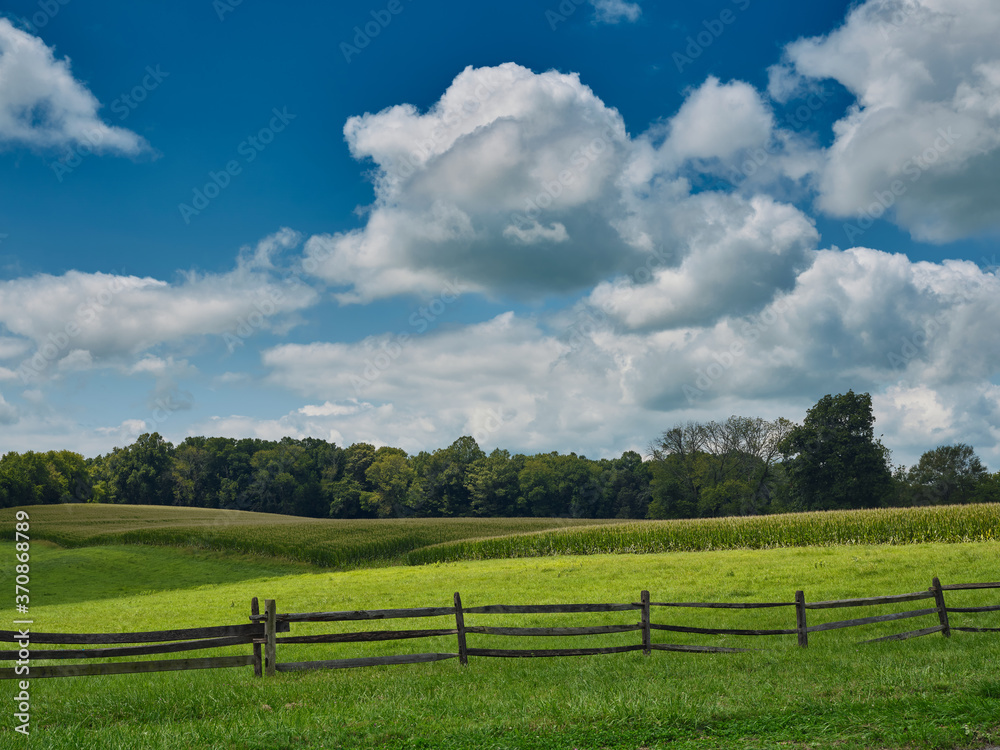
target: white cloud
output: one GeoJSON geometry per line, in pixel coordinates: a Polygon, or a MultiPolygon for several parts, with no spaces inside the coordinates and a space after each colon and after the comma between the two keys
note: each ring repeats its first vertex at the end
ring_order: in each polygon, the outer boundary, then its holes
{"type": "Polygon", "coordinates": [[[464,69],[426,114],[407,104],[349,119],[343,130],[353,156],[375,162],[376,201],[363,228],[331,236],[316,236],[306,243],[306,268],[341,289],[336,297],[342,302],[362,302],[403,293],[436,293],[444,281],[457,278],[464,290],[522,294],[583,289],[629,264],[636,254],[612,226],[620,213],[620,195],[616,185],[630,145],[619,113],[603,104],[576,76],[552,71],[538,74],[509,62],[496,68],[464,69]]]}
{"type": "Polygon", "coordinates": [[[687,159],[728,159],[742,150],[760,146],[769,141],[774,124],[774,118],[756,90],[748,84],[740,81],[721,84],[717,78],[711,76],[688,96],[679,111],[669,121],[669,136],[663,149],[680,163],[687,159]]]}
{"type": "Polygon", "coordinates": [[[778,72],[772,71],[772,87],[777,95],[786,95],[797,86],[794,75],[808,79],[835,78],[856,97],[856,103],[834,127],[835,140],[828,150],[819,183],[819,208],[833,215],[865,222],[880,217],[889,205],[892,219],[919,239],[942,242],[997,229],[1000,219],[1000,207],[993,197],[1000,189],[1000,54],[995,40],[1000,37],[1000,6],[989,0],[870,0],[850,12],[844,25],[826,36],[799,40],[786,48],[787,65],[778,72]]]}
{"type": "Polygon", "coordinates": [[[268,381],[306,396],[325,400],[322,405],[309,405],[281,419],[305,432],[307,425],[342,442],[368,441],[396,445],[412,451],[448,444],[463,433],[473,435],[483,446],[514,445],[530,450],[549,451],[553,444],[584,444],[580,449],[610,451],[620,440],[634,440],[638,423],[628,426],[615,413],[623,407],[623,394],[619,384],[620,374],[607,364],[584,360],[532,320],[506,313],[486,322],[400,340],[397,336],[369,338],[355,344],[320,343],[274,347],[262,355],[271,372],[268,381]]]}
{"type": "Polygon", "coordinates": [[[22,339],[10,337],[0,337],[0,360],[9,360],[18,358],[24,355],[30,349],[30,344],[22,339]]]}
{"type": "MultiPolygon", "coordinates": [[[[593,306],[532,318],[506,313],[485,322],[450,326],[416,336],[373,335],[355,343],[321,342],[275,346],[264,351],[265,382],[229,374],[220,383],[238,382],[255,405],[253,415],[223,413],[170,424],[187,433],[267,438],[316,436],[344,445],[359,441],[402,447],[412,453],[444,446],[462,434],[472,434],[486,450],[496,446],[528,452],[561,450],[601,457],[632,449],[645,452],[646,442],[671,425],[690,419],[722,419],[734,413],[798,419],[824,394],[866,390],[874,396],[878,430],[898,463],[914,464],[922,452],[942,443],[968,441],[993,468],[1000,467],[996,424],[1000,424],[1000,387],[989,385],[1000,370],[1000,279],[967,262],[915,263],[902,256],[858,247],[848,251],[810,251],[813,262],[797,275],[791,287],[752,312],[740,315],[719,312],[696,323],[665,320],[636,327],[610,316],[585,318],[593,306]],[[267,414],[275,388],[297,394],[304,402],[290,410],[267,414]]],[[[127,430],[142,431],[142,422],[104,430],[84,429],[71,447],[108,449],[108,441],[127,442],[127,430]]],[[[147,354],[131,367],[135,375],[157,376],[185,366],[185,362],[147,354]]],[[[793,225],[799,219],[786,207],[764,204],[754,225],[774,231],[783,210],[793,225]]]]}
{"type": "MultiPolygon", "coordinates": [[[[815,251],[818,234],[808,215],[759,191],[781,179],[799,180],[822,168],[821,155],[797,135],[777,128],[770,108],[752,86],[712,78],[690,92],[677,114],[632,140],[617,129],[612,156],[523,224],[503,226],[490,211],[515,209],[527,166],[553,163],[553,152],[567,154],[574,110],[554,103],[569,101],[591,113],[613,113],[572,77],[507,66],[487,71],[466,70],[428,114],[403,106],[351,120],[345,130],[353,154],[376,161],[377,200],[363,230],[308,241],[306,261],[322,265],[318,274],[342,288],[340,301],[359,301],[440,286],[447,266],[455,289],[498,294],[534,283],[556,292],[544,263],[554,256],[565,267],[588,238],[576,230],[581,210],[614,231],[599,251],[618,258],[615,266],[596,264],[579,281],[593,286],[583,305],[535,320],[506,316],[401,342],[391,334],[358,342],[278,346],[264,353],[268,382],[320,401],[268,423],[353,440],[382,441],[414,450],[446,444],[459,434],[482,430],[486,418],[501,422],[489,440],[523,449],[560,447],[604,455],[630,447],[677,421],[750,413],[797,418],[823,394],[851,389],[872,391],[906,457],[918,448],[907,435],[973,435],[992,443],[984,385],[1000,371],[1000,290],[997,278],[966,262],[921,263],[866,248],[815,251]],[[764,176],[729,192],[693,191],[692,179],[735,169],[748,152],[768,148],[764,176]],[[473,107],[459,105],[489,72],[473,107]],[[496,256],[502,259],[496,274],[483,273],[496,256]]],[[[772,76],[773,96],[792,98],[812,89],[794,53],[789,64],[772,76]]]]}
{"type": "Polygon", "coordinates": [[[127,419],[118,425],[113,427],[104,427],[96,428],[95,433],[105,440],[110,439],[114,441],[114,445],[120,446],[124,446],[133,442],[142,434],[148,432],[150,428],[144,420],[134,419],[127,419]]]}
{"type": "Polygon", "coordinates": [[[0,424],[5,425],[15,424],[19,418],[19,413],[16,407],[8,403],[4,398],[2,394],[0,394],[0,424]]]}
{"type": "Polygon", "coordinates": [[[87,144],[95,151],[131,155],[147,150],[149,146],[143,138],[126,129],[106,125],[97,114],[101,105],[88,89],[73,78],[68,59],[58,60],[51,49],[40,39],[16,28],[6,18],[0,18],[0,145],[21,145],[39,148],[56,148],[87,144]]]}
{"type": "Polygon", "coordinates": [[[680,229],[674,244],[683,259],[679,265],[653,269],[651,281],[642,280],[599,284],[590,296],[590,303],[629,329],[669,328],[710,324],[721,317],[745,314],[761,309],[780,291],[794,286],[797,272],[806,266],[811,259],[807,254],[819,237],[812,223],[795,208],[760,196],[747,201],[735,195],[701,193],[666,209],[657,217],[667,231],[680,229]]]}
{"type": "MultiPolygon", "coordinates": [[[[689,92],[678,112],[633,138],[621,118],[574,75],[533,72],[513,64],[463,71],[426,113],[406,104],[350,119],[343,130],[352,155],[372,165],[376,198],[359,229],[307,239],[299,271],[326,280],[341,303],[362,303],[403,294],[538,295],[583,291],[579,306],[529,317],[507,313],[483,322],[457,322],[423,335],[394,335],[271,346],[263,352],[264,383],[245,373],[222,373],[212,381],[264,397],[281,388],[304,401],[277,414],[221,414],[186,429],[192,434],[321,437],[346,445],[360,440],[418,451],[442,446],[470,433],[486,448],[498,445],[524,451],[575,450],[595,457],[638,448],[673,423],[742,414],[801,419],[821,395],[851,390],[872,392],[884,441],[908,464],[940,442],[973,442],[995,469],[1000,457],[1000,387],[990,384],[1000,373],[1000,279],[967,262],[921,263],[870,248],[818,249],[815,225],[803,210],[778,200],[778,183],[818,175],[819,205],[832,214],[848,216],[903,174],[913,149],[948,132],[958,134],[894,201],[895,219],[919,235],[940,239],[995,225],[993,154],[1000,86],[995,47],[969,17],[978,10],[988,30],[997,11],[969,0],[923,0],[908,4],[864,4],[829,36],[795,43],[771,74],[768,100],[747,83],[710,78],[689,92]],[[775,124],[771,104],[794,100],[827,76],[842,82],[859,101],[836,126],[834,144],[823,152],[775,124]],[[759,173],[728,191],[704,190],[704,177],[731,175],[751,153],[767,148],[759,173]]],[[[114,283],[112,298],[60,353],[60,371],[109,366],[128,377],[151,377],[168,397],[202,365],[178,343],[231,331],[254,310],[253,301],[275,289],[299,234],[284,230],[240,252],[234,272],[212,275],[188,274],[177,281],[77,273],[0,282],[0,353],[10,375],[19,358],[52,343],[84,303],[114,283]]],[[[260,320],[276,333],[295,323],[293,313],[317,302],[317,293],[304,283],[260,320]]],[[[116,438],[147,423],[133,420],[105,430],[116,438]]],[[[100,438],[91,428],[80,442],[100,438]]]]}
{"type": "Polygon", "coordinates": [[[814,263],[799,275],[793,289],[777,298],[757,314],[720,320],[715,325],[615,337],[605,328],[603,339],[632,361],[634,398],[647,407],[673,413],[693,406],[701,413],[731,409],[757,414],[758,404],[784,404],[783,414],[795,419],[794,405],[804,410],[825,393],[869,391],[878,398],[884,415],[897,415],[878,427],[911,463],[938,435],[997,447],[989,432],[998,410],[983,405],[990,382],[1000,371],[1000,279],[967,262],[913,263],[904,256],[858,248],[845,252],[826,250],[817,253],[814,263]]]}
{"type": "MultiPolygon", "coordinates": [[[[754,189],[749,183],[740,191],[747,199],[715,194],[693,196],[688,174],[702,170],[729,175],[736,171],[750,150],[773,145],[755,186],[782,177],[800,178],[812,170],[794,136],[775,128],[771,111],[752,87],[740,81],[721,83],[713,77],[691,92],[676,115],[635,139],[628,137],[619,113],[603,104],[576,76],[550,72],[537,74],[511,63],[494,68],[464,70],[427,114],[405,104],[348,120],[344,131],[353,156],[375,161],[376,201],[362,229],[308,239],[304,268],[334,285],[341,304],[409,293],[435,294],[447,278],[459,291],[491,295],[564,293],[584,289],[648,263],[651,252],[671,256],[677,266],[705,241],[717,243],[726,226],[736,228],[770,199],[753,202],[754,189]]],[[[778,249],[759,249],[763,266],[753,272],[759,298],[769,275],[788,285],[801,263],[802,247],[815,242],[815,232],[804,217],[795,224],[801,236],[758,238],[777,241],[778,249]]],[[[701,296],[698,289],[684,291],[687,297],[701,296]]]]}
{"type": "Polygon", "coordinates": [[[219,345],[232,349],[262,330],[282,329],[289,314],[315,304],[319,297],[315,290],[294,276],[285,284],[271,270],[271,257],[277,250],[294,246],[298,236],[284,230],[263,240],[254,251],[245,250],[233,271],[222,274],[185,273],[178,282],[111,274],[70,271],[58,277],[46,274],[0,282],[0,323],[13,337],[6,337],[7,349],[30,346],[35,353],[25,353],[17,368],[34,377],[45,377],[56,371],[112,366],[135,373],[165,360],[154,357],[136,361],[145,351],[162,344],[178,344],[197,336],[219,336],[219,345]]]}
{"type": "Polygon", "coordinates": [[[58,367],[61,371],[72,372],[92,369],[94,365],[93,356],[88,350],[80,349],[72,349],[67,355],[58,361],[58,367]]]}
{"type": "Polygon", "coordinates": [[[595,10],[595,22],[600,23],[616,24],[623,21],[634,22],[640,17],[642,10],[638,2],[628,2],[628,0],[591,0],[595,10]]]}

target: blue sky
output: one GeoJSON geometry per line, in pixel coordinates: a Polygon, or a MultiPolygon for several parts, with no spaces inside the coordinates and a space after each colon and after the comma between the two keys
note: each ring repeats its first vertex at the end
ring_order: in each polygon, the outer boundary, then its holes
{"type": "Polygon", "coordinates": [[[985,0],[870,0],[866,3],[729,0],[692,4],[588,0],[461,7],[407,0],[277,5],[223,0],[162,5],[38,0],[6,3],[0,21],[0,451],[67,448],[94,456],[152,429],[177,442],[189,435],[317,436],[346,446],[358,440],[428,451],[471,433],[483,447],[607,456],[644,449],[658,433],[682,421],[755,415],[799,419],[821,396],[851,389],[873,393],[879,430],[897,462],[910,464],[936,444],[969,442],[994,470],[1000,465],[1000,290],[996,254],[1000,185],[1000,10],[985,0]]]}

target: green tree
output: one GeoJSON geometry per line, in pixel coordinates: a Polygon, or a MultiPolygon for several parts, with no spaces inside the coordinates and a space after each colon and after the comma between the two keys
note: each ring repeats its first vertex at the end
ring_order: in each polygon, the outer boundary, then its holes
{"type": "Polygon", "coordinates": [[[90,473],[85,459],[79,454],[68,451],[51,451],[44,453],[28,451],[22,454],[10,452],[0,458],[0,507],[10,507],[19,505],[48,504],[91,501],[93,494],[90,473]]]}
{"type": "Polygon", "coordinates": [[[979,485],[989,478],[987,470],[970,445],[962,444],[940,446],[923,454],[916,465],[910,469],[906,477],[910,492],[910,504],[921,505],[954,504],[974,502],[979,485]]]}
{"type": "Polygon", "coordinates": [[[592,517],[592,507],[599,501],[600,495],[596,480],[597,468],[584,458],[573,453],[563,455],[553,452],[526,458],[518,478],[519,484],[518,515],[530,515],[538,517],[592,517]]]}
{"type": "Polygon", "coordinates": [[[519,454],[512,457],[508,451],[496,448],[487,456],[482,456],[471,463],[466,474],[465,484],[469,494],[471,513],[476,516],[498,517],[515,515],[519,489],[518,474],[524,465],[525,457],[519,454]]]}
{"type": "Polygon", "coordinates": [[[699,457],[705,452],[706,440],[703,427],[697,423],[689,421],[686,425],[678,425],[664,432],[657,443],[651,446],[652,462],[651,500],[648,512],[650,517],[672,519],[697,517],[701,481],[698,469],[699,457]]]}
{"type": "Polygon", "coordinates": [[[845,509],[883,506],[890,500],[893,489],[888,450],[875,438],[871,396],[866,393],[858,394],[851,391],[845,394],[825,396],[809,410],[803,424],[793,428],[781,442],[780,449],[785,461],[793,503],[799,508],[807,510],[845,509]]]}
{"type": "Polygon", "coordinates": [[[645,518],[648,512],[650,496],[651,468],[636,451],[625,451],[620,458],[609,461],[602,461],[599,482],[603,499],[601,506],[595,509],[594,517],[635,518],[645,518]]]}
{"type": "Polygon", "coordinates": [[[133,444],[124,448],[115,448],[104,457],[101,475],[106,483],[107,500],[114,503],[168,505],[173,504],[173,491],[170,474],[173,446],[156,432],[140,435],[133,444]]]}
{"type": "Polygon", "coordinates": [[[752,488],[749,482],[743,479],[735,478],[728,478],[720,482],[704,489],[699,499],[698,508],[699,517],[715,517],[745,515],[744,510],[746,499],[752,495],[752,488]]]}
{"type": "Polygon", "coordinates": [[[975,493],[972,502],[981,503],[1000,503],[1000,471],[993,474],[984,476],[977,485],[975,493]]]}
{"type": "Polygon", "coordinates": [[[416,474],[407,498],[408,511],[421,515],[440,516],[465,516],[471,514],[471,498],[466,483],[466,475],[471,464],[486,456],[472,437],[462,436],[447,448],[437,450],[430,454],[422,452],[411,461],[416,474]]]}
{"type": "Polygon", "coordinates": [[[740,515],[755,514],[770,511],[777,490],[783,482],[783,475],[777,468],[781,442],[791,430],[792,423],[782,418],[770,422],[758,417],[731,416],[725,422],[689,423],[667,430],[651,448],[651,497],[648,513],[651,518],[687,518],[699,516],[740,515]]]}
{"type": "Polygon", "coordinates": [[[374,510],[379,518],[397,517],[403,514],[405,501],[415,474],[407,459],[407,454],[399,448],[382,447],[377,450],[372,461],[365,474],[367,482],[374,488],[361,499],[363,507],[374,510]]]}
{"type": "Polygon", "coordinates": [[[340,457],[340,469],[333,472],[327,471],[322,480],[322,487],[329,504],[329,516],[336,518],[370,518],[376,515],[376,504],[371,502],[373,487],[367,478],[366,473],[374,460],[376,451],[373,445],[366,443],[355,443],[343,451],[340,457]]]}
{"type": "Polygon", "coordinates": [[[188,437],[175,448],[170,470],[170,479],[173,485],[174,502],[178,505],[193,507],[217,507],[219,482],[218,470],[213,453],[208,446],[206,437],[188,437]]]}
{"type": "Polygon", "coordinates": [[[300,495],[305,489],[301,481],[301,471],[299,465],[303,458],[304,449],[292,439],[286,438],[279,442],[255,452],[251,460],[251,465],[254,470],[253,478],[247,490],[248,510],[293,515],[299,515],[300,495]]]}

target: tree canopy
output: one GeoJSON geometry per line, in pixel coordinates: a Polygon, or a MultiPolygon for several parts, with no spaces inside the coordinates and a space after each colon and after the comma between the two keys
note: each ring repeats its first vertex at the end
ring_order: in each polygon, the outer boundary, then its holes
{"type": "Polygon", "coordinates": [[[838,396],[827,395],[808,411],[803,424],[793,428],[781,442],[780,447],[789,481],[790,495],[802,510],[821,510],[878,507],[888,504],[893,488],[888,450],[874,437],[874,419],[870,394],[849,392],[838,396]]]}
{"type": "Polygon", "coordinates": [[[71,502],[158,504],[246,510],[315,517],[374,518],[417,516],[554,516],[584,518],[687,518],[930,503],[1000,502],[1000,473],[990,475],[970,445],[941,445],[925,453],[914,467],[890,473],[888,450],[876,439],[870,395],[850,393],[822,397],[799,426],[785,419],[733,416],[721,422],[689,422],[672,426],[650,445],[647,457],[627,450],[620,457],[594,460],[572,453],[513,454],[500,448],[486,454],[471,436],[462,436],[445,448],[409,455],[403,449],[360,442],[345,448],[317,438],[269,440],[195,436],[175,446],[155,432],[141,435],[131,444],[90,460],[68,451],[9,453],[0,458],[0,506],[71,502]]]}

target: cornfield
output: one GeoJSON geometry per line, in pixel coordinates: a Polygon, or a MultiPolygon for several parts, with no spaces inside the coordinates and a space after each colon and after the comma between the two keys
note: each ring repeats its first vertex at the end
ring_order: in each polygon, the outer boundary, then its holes
{"type": "Polygon", "coordinates": [[[537,556],[667,552],[865,544],[894,545],[931,542],[951,543],[1000,539],[1000,504],[971,505],[817,512],[762,516],[663,521],[647,521],[551,530],[476,540],[461,540],[415,549],[407,555],[408,562],[413,565],[437,562],[537,556]]]}
{"type": "MultiPolygon", "coordinates": [[[[315,519],[252,512],[154,506],[69,504],[30,507],[32,536],[70,547],[110,544],[150,544],[225,551],[288,559],[326,567],[348,568],[404,562],[414,565],[440,562],[554,555],[579,555],[609,553],[647,553],[865,544],[901,545],[910,543],[987,541],[1000,539],[1000,504],[992,504],[820,512],[762,516],[664,521],[632,521],[538,518],[484,518],[349,520],[315,519]]],[[[0,522],[0,535],[12,538],[13,524],[0,522]]]]}

